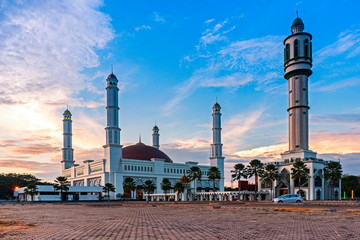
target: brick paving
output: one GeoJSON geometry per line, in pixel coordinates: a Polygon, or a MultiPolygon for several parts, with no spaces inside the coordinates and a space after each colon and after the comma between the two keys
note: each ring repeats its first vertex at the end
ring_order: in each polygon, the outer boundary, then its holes
{"type": "MultiPolygon", "coordinates": [[[[292,212],[274,211],[273,205],[269,204],[269,209],[265,203],[260,210],[259,205],[244,204],[237,208],[225,205],[219,208],[206,204],[179,205],[159,204],[155,207],[151,204],[126,204],[120,205],[103,203],[95,204],[87,204],[83,203],[78,205],[54,204],[6,204],[0,205],[0,239],[132,239],[360,239],[360,214],[340,212],[292,212]],[[19,224],[18,228],[2,226],[1,222],[11,221],[19,224]]],[[[289,204],[286,209],[292,208],[289,204]]],[[[298,204],[294,208],[299,208],[298,204]]]]}

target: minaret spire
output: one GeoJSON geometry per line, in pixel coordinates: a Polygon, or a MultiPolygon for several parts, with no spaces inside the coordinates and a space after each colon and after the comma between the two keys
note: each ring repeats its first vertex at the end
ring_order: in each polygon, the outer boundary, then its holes
{"type": "Polygon", "coordinates": [[[308,80],[309,77],[312,73],[312,38],[311,34],[304,32],[304,25],[302,20],[298,16],[298,11],[297,16],[291,25],[292,34],[284,40],[285,47],[284,52],[284,69],[285,73],[284,77],[288,82],[288,102],[289,138],[289,150],[281,155],[283,159],[299,159],[313,158],[316,157],[316,153],[309,150],[309,114],[308,87],[309,89],[308,80]]]}
{"type": "Polygon", "coordinates": [[[153,147],[158,149],[160,148],[159,139],[159,129],[156,124],[156,120],[155,122],[155,125],[152,130],[153,130],[153,135],[152,133],[153,141],[153,147]]]}
{"type": "Polygon", "coordinates": [[[68,109],[68,106],[67,108],[63,114],[64,118],[63,119],[63,140],[62,157],[62,161],[63,170],[70,168],[74,163],[73,157],[72,138],[72,122],[71,118],[72,114],[71,113],[68,109]]]}
{"type": "Polygon", "coordinates": [[[213,166],[217,167],[220,171],[221,173],[221,177],[219,187],[220,191],[224,191],[224,158],[222,155],[222,148],[223,144],[221,142],[221,111],[220,113],[221,108],[216,99],[216,102],[213,107],[213,115],[212,113],[213,119],[213,143],[211,144],[211,148],[210,165],[213,166]]]}

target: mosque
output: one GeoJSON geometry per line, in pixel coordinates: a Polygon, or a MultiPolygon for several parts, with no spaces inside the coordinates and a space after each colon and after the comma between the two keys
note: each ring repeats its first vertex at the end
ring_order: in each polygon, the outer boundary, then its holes
{"type": "Polygon", "coordinates": [[[115,187],[116,191],[110,196],[114,199],[117,194],[124,194],[123,186],[123,182],[125,178],[129,177],[133,178],[136,184],[136,190],[131,193],[133,199],[143,199],[143,185],[146,180],[151,180],[156,186],[156,193],[162,193],[161,187],[161,183],[164,178],[168,178],[170,180],[172,187],[186,175],[191,167],[195,166],[199,167],[202,173],[202,180],[188,185],[193,187],[198,191],[203,191],[215,188],[220,191],[224,191],[224,158],[222,154],[221,131],[221,106],[216,102],[213,106],[213,129],[213,141],[211,148],[210,164],[208,166],[200,165],[194,160],[190,160],[184,163],[174,163],[168,155],[160,150],[159,129],[156,125],[152,128],[153,132],[152,137],[153,141],[152,146],[146,145],[140,141],[134,145],[123,147],[120,141],[118,96],[119,87],[117,87],[118,81],[117,77],[112,72],[106,79],[107,85],[106,89],[107,95],[107,124],[105,129],[106,135],[106,141],[104,147],[104,158],[99,160],[85,160],[81,165],[75,163],[72,145],[72,113],[67,109],[63,115],[63,130],[62,169],[62,176],[67,177],[72,186],[102,186],[108,183],[112,183],[115,187]],[[221,176],[220,180],[216,181],[213,187],[213,181],[208,181],[207,176],[208,169],[213,166],[217,167],[220,170],[221,176]]]}
{"type": "MultiPolygon", "coordinates": [[[[134,179],[136,184],[136,190],[132,192],[132,199],[142,199],[144,195],[142,186],[146,180],[151,180],[156,186],[156,192],[145,197],[151,197],[151,200],[160,200],[164,195],[161,189],[161,183],[164,178],[168,178],[173,186],[183,178],[185,178],[191,166],[197,166],[202,170],[202,180],[188,185],[194,188],[186,190],[193,192],[198,200],[231,200],[235,198],[242,200],[247,199],[270,199],[285,194],[300,194],[307,200],[325,200],[334,198],[340,200],[341,182],[336,183],[333,190],[329,180],[324,179],[324,168],[328,162],[317,157],[317,153],[309,150],[309,125],[308,78],[312,73],[312,35],[304,31],[304,24],[300,18],[296,17],[291,26],[291,34],[284,41],[284,77],[288,82],[288,94],[289,150],[281,154],[281,161],[270,163],[276,165],[280,177],[274,181],[259,181],[257,197],[253,191],[231,192],[224,192],[224,158],[222,154],[221,131],[221,106],[216,102],[212,109],[213,125],[212,129],[213,135],[213,141],[211,145],[211,155],[209,159],[209,165],[199,165],[195,160],[182,163],[174,163],[168,155],[160,150],[159,128],[154,125],[152,137],[153,141],[152,146],[145,145],[140,139],[137,144],[125,147],[121,146],[120,137],[117,77],[112,73],[106,78],[107,110],[106,141],[104,147],[104,158],[99,160],[85,160],[81,165],[75,163],[72,145],[72,115],[69,110],[64,111],[63,126],[62,173],[71,183],[70,190],[76,198],[79,194],[81,199],[96,200],[103,190],[99,187],[111,182],[115,186],[116,192],[111,194],[113,199],[118,194],[123,194],[123,182],[125,178],[130,177],[134,179]],[[303,179],[301,186],[291,178],[292,165],[297,161],[303,161],[310,171],[308,179],[303,179]],[[215,186],[207,179],[207,172],[211,166],[217,167],[221,173],[221,179],[215,182],[215,186]],[[216,192],[210,191],[215,187],[216,192]]],[[[44,187],[44,195],[50,195],[54,193],[44,187]]],[[[177,200],[178,195],[174,193],[169,193],[177,200]]]]}

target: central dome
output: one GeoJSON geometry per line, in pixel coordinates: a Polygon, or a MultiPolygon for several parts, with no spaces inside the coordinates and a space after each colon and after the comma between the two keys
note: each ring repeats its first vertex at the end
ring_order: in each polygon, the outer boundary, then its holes
{"type": "Polygon", "coordinates": [[[173,163],[173,162],[165,153],[158,149],[154,148],[154,147],[143,144],[137,144],[129,146],[123,148],[122,151],[122,157],[125,159],[129,159],[144,160],[151,161],[151,158],[156,158],[165,159],[165,162],[173,163]]]}

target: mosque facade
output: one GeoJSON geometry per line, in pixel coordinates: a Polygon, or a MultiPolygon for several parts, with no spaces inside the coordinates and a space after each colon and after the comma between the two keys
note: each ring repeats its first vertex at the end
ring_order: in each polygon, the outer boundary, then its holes
{"type": "MultiPolygon", "coordinates": [[[[86,160],[81,164],[74,162],[74,150],[72,147],[72,113],[67,109],[63,115],[63,128],[62,169],[62,176],[67,177],[72,186],[103,186],[107,183],[113,184],[116,190],[111,197],[114,198],[119,194],[124,194],[123,186],[123,182],[125,178],[129,177],[133,178],[136,184],[136,190],[131,193],[133,199],[143,199],[143,185],[145,181],[150,180],[155,184],[156,188],[155,193],[159,194],[163,193],[161,187],[162,179],[167,178],[170,180],[172,187],[184,176],[188,173],[190,168],[194,166],[199,167],[202,173],[202,177],[201,181],[190,182],[189,186],[195,188],[197,192],[214,190],[213,181],[208,181],[207,175],[208,171],[212,166],[216,167],[220,170],[221,176],[220,180],[215,181],[215,188],[219,191],[224,191],[224,158],[222,154],[221,131],[221,106],[216,102],[212,108],[213,124],[213,142],[211,145],[211,155],[209,161],[210,165],[199,165],[198,162],[190,160],[184,163],[174,163],[170,157],[160,149],[159,128],[155,125],[152,130],[153,130],[152,136],[153,142],[152,146],[146,145],[140,141],[136,144],[124,147],[121,144],[120,140],[119,115],[117,78],[112,72],[106,80],[107,84],[106,90],[107,94],[107,124],[105,128],[106,138],[104,148],[104,158],[99,160],[86,160]]],[[[190,192],[195,190],[187,189],[190,192]]]]}

